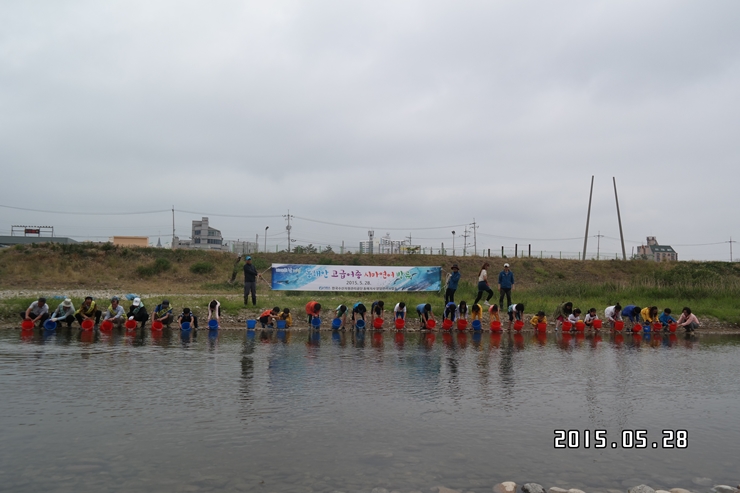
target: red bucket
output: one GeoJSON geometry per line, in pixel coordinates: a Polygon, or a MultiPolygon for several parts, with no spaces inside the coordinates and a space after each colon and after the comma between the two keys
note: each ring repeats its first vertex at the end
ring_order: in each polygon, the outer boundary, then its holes
{"type": "Polygon", "coordinates": [[[153,321],[152,324],[152,330],[159,331],[157,330],[162,330],[163,326],[163,325],[161,321],[153,321]]]}
{"type": "Polygon", "coordinates": [[[373,327],[376,329],[381,329],[383,325],[383,319],[379,317],[373,320],[373,327]]]}
{"type": "Polygon", "coordinates": [[[134,320],[127,320],[125,323],[125,327],[130,330],[135,329],[137,325],[137,322],[134,320]]]}
{"type": "Polygon", "coordinates": [[[429,319],[426,324],[426,328],[432,330],[430,329],[434,329],[436,326],[436,321],[433,319],[429,319]]]}
{"type": "Polygon", "coordinates": [[[672,332],[676,332],[677,328],[677,324],[676,323],[673,323],[669,324],[669,331],[672,332]]]}
{"type": "Polygon", "coordinates": [[[545,332],[547,328],[547,324],[543,322],[539,322],[536,327],[539,332],[545,332]]]}
{"type": "Polygon", "coordinates": [[[444,319],[442,325],[442,329],[445,330],[449,330],[451,329],[453,325],[453,321],[449,319],[444,319]]]}
{"type": "Polygon", "coordinates": [[[642,328],[642,325],[638,323],[635,323],[632,328],[632,332],[635,333],[641,332],[642,328]]]}
{"type": "Polygon", "coordinates": [[[572,327],[572,323],[568,321],[564,321],[562,325],[562,330],[565,331],[570,331],[572,327]]]}
{"type": "Polygon", "coordinates": [[[466,330],[468,326],[468,324],[467,320],[463,319],[458,319],[457,324],[457,325],[458,330],[466,330]]]}
{"type": "Polygon", "coordinates": [[[585,329],[585,322],[584,322],[580,320],[576,323],[575,327],[577,331],[584,331],[585,329]]]}
{"type": "Polygon", "coordinates": [[[664,328],[663,327],[662,323],[658,322],[654,322],[656,323],[653,323],[652,327],[654,331],[660,331],[664,328]]]}
{"type": "Polygon", "coordinates": [[[87,331],[92,330],[94,326],[94,322],[90,319],[86,319],[82,321],[81,326],[83,330],[87,331]]]}
{"type": "Polygon", "coordinates": [[[397,330],[402,330],[405,326],[405,320],[400,318],[397,318],[395,321],[395,326],[397,330]]]}
{"type": "Polygon", "coordinates": [[[593,328],[596,329],[601,329],[602,327],[602,322],[600,319],[597,319],[593,320],[593,328]]]}
{"type": "Polygon", "coordinates": [[[493,331],[501,331],[501,322],[499,321],[495,320],[490,323],[490,329],[493,331]]]}
{"type": "Polygon", "coordinates": [[[30,330],[34,328],[35,324],[32,320],[28,320],[24,319],[21,324],[22,331],[23,330],[30,330]]]}
{"type": "Polygon", "coordinates": [[[109,320],[104,320],[101,324],[100,326],[100,330],[103,331],[108,331],[112,330],[113,326],[112,322],[109,320]]]}
{"type": "Polygon", "coordinates": [[[517,320],[514,324],[514,328],[516,331],[520,331],[524,326],[524,322],[520,320],[517,320]]]}
{"type": "Polygon", "coordinates": [[[617,331],[622,331],[624,327],[624,321],[619,320],[614,322],[614,329],[617,331]]]}

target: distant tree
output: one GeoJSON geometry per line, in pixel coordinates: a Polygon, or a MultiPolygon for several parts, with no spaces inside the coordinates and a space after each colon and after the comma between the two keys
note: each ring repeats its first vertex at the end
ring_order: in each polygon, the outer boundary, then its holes
{"type": "Polygon", "coordinates": [[[329,244],[323,251],[323,253],[334,253],[334,252],[331,246],[329,244]]]}

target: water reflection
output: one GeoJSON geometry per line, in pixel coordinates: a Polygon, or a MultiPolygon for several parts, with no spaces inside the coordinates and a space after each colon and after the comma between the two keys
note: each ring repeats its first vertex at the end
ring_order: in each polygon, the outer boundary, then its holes
{"type": "Polygon", "coordinates": [[[0,332],[0,425],[5,446],[0,452],[4,487],[11,480],[17,491],[52,491],[44,475],[18,476],[26,457],[44,455],[46,466],[66,491],[95,490],[100,474],[76,475],[62,473],[77,458],[92,457],[104,464],[105,480],[123,484],[130,490],[256,490],[264,479],[266,491],[312,490],[372,490],[382,477],[388,490],[426,490],[444,483],[463,491],[490,491],[491,483],[506,479],[529,481],[533,460],[541,483],[564,482],[587,489],[622,486],[625,470],[653,485],[691,487],[691,477],[711,477],[716,483],[731,481],[734,471],[729,457],[737,457],[736,439],[725,431],[736,425],[732,410],[740,406],[740,384],[734,371],[740,352],[740,338],[653,333],[640,335],[611,333],[553,334],[501,332],[294,331],[288,330],[217,331],[141,330],[82,331],[65,329],[0,332]],[[552,429],[606,429],[616,437],[622,428],[642,428],[659,433],[666,425],[689,428],[696,438],[689,453],[655,450],[647,456],[623,449],[601,454],[583,450],[551,454],[552,429]],[[180,466],[216,451],[219,458],[204,468],[180,466]],[[207,488],[204,477],[220,479],[221,487],[207,488]],[[255,482],[231,484],[231,477],[255,482]],[[663,477],[678,478],[666,485],[663,477]]]}

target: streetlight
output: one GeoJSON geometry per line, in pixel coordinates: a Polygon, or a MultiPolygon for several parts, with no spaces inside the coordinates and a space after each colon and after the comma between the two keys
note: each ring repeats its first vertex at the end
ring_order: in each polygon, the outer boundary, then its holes
{"type": "Polygon", "coordinates": [[[269,228],[269,226],[266,226],[265,229],[264,250],[265,254],[267,251],[267,246],[266,248],[267,238],[267,231],[269,228]]]}
{"type": "Polygon", "coordinates": [[[453,247],[452,252],[452,256],[455,256],[455,232],[454,230],[450,233],[452,233],[452,245],[453,247]]]}

